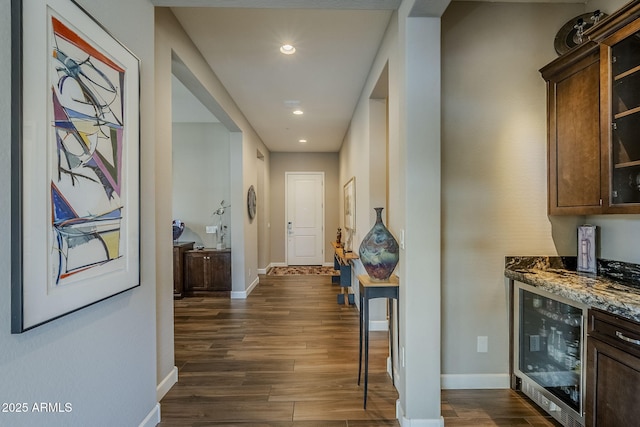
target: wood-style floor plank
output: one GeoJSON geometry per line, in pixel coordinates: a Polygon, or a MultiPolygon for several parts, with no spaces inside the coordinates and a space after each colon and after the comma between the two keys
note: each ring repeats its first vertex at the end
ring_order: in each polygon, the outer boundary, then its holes
{"type": "MultiPolygon", "coordinates": [[[[368,402],[366,411],[362,408],[363,388],[357,385],[359,313],[355,308],[337,304],[336,297],[341,288],[332,284],[328,276],[261,276],[259,285],[245,301],[214,297],[193,297],[175,301],[175,363],[179,370],[179,381],[161,401],[162,427],[399,427],[394,408],[398,395],[386,371],[386,360],[388,356],[388,338],[385,332],[371,332],[368,402]]],[[[550,418],[538,410],[525,398],[510,390],[482,390],[466,391],[454,390],[442,392],[442,414],[448,427],[517,426],[558,426],[550,418]]]]}
{"type": "Polygon", "coordinates": [[[341,288],[332,284],[328,276],[261,277],[259,285],[246,300],[209,297],[187,298],[175,301],[175,357],[179,372],[179,381],[161,401],[162,426],[193,427],[205,425],[220,426],[344,427],[373,425],[398,426],[395,416],[395,405],[398,395],[385,371],[388,352],[387,333],[371,333],[368,410],[363,409],[363,387],[357,385],[359,313],[355,308],[337,304],[336,297],[341,288]]]}
{"type": "Polygon", "coordinates": [[[447,426],[460,427],[484,426],[561,427],[556,421],[534,404],[525,396],[508,389],[501,390],[443,390],[441,400],[441,410],[447,426]]]}

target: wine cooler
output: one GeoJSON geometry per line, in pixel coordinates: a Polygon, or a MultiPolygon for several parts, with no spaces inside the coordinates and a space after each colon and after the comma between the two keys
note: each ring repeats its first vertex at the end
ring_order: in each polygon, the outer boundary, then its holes
{"type": "Polygon", "coordinates": [[[514,348],[513,369],[519,389],[563,425],[567,427],[584,427],[584,377],[587,307],[581,304],[521,283],[516,281],[514,291],[514,348]]]}

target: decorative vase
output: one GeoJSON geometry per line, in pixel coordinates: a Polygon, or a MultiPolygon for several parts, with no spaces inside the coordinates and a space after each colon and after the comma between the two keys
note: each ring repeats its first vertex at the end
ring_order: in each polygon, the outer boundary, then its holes
{"type": "Polygon", "coordinates": [[[185,226],[184,222],[178,219],[172,221],[172,225],[173,241],[177,241],[182,234],[184,230],[185,226]]]}
{"type": "Polygon", "coordinates": [[[362,240],[359,250],[359,257],[366,271],[373,281],[387,281],[397,265],[399,258],[399,248],[396,240],[383,223],[381,215],[383,208],[373,208],[376,212],[376,222],[373,227],[362,240]]]}

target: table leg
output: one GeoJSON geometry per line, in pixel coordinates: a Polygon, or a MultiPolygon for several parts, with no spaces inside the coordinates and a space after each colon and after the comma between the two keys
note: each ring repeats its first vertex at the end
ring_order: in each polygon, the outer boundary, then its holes
{"type": "Polygon", "coordinates": [[[388,303],[389,320],[388,324],[389,328],[388,334],[389,332],[389,347],[390,357],[391,367],[390,365],[391,373],[392,383],[395,387],[394,374],[394,370],[393,347],[393,327],[394,323],[393,318],[394,320],[393,313],[393,301],[392,297],[387,299],[388,303]]]}
{"type": "Polygon", "coordinates": [[[364,356],[365,360],[364,375],[364,403],[363,407],[366,409],[367,398],[368,378],[368,356],[369,344],[369,312],[368,301],[365,297],[364,308],[364,320],[363,318],[364,326],[364,356]]]}
{"type": "Polygon", "coordinates": [[[359,360],[358,379],[357,384],[360,385],[361,378],[362,364],[363,335],[363,296],[360,292],[360,299],[359,322],[359,360]]]}
{"type": "MultiPolygon", "coordinates": [[[[396,302],[397,302],[396,313],[397,318],[396,319],[397,338],[396,340],[398,355],[399,359],[400,357],[400,327],[399,317],[400,309],[400,302],[399,295],[397,295],[396,302]]],[[[402,359],[400,359],[399,362],[400,364],[402,359]]]]}

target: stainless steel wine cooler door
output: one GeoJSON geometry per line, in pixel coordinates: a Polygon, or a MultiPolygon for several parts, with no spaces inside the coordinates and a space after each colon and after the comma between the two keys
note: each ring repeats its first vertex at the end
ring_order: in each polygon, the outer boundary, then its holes
{"type": "Polygon", "coordinates": [[[524,284],[516,282],[515,287],[514,324],[514,372],[521,380],[521,390],[561,423],[568,427],[584,426],[583,394],[584,394],[585,335],[586,306],[524,284]]]}

